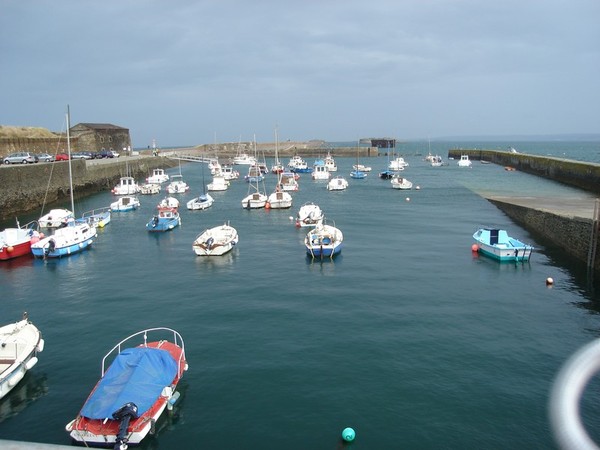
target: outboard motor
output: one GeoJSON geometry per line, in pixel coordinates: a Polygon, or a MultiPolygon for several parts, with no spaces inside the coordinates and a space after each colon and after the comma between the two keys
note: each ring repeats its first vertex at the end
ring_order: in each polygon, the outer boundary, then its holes
{"type": "Polygon", "coordinates": [[[128,402],[112,414],[113,419],[120,421],[119,430],[115,443],[114,450],[125,450],[128,448],[127,443],[128,440],[127,435],[127,430],[131,419],[138,419],[138,408],[136,404],[132,402],[128,402]]]}
{"type": "Polygon", "coordinates": [[[53,238],[48,241],[48,246],[47,246],[44,251],[46,257],[49,253],[54,252],[56,245],[56,243],[53,238]]]}

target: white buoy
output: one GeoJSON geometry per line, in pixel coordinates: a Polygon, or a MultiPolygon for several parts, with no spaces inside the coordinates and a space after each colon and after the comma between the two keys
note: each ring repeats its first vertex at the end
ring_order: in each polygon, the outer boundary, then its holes
{"type": "Polygon", "coordinates": [[[553,278],[549,277],[546,280],[546,285],[549,286],[553,285],[554,281],[553,278]]]}
{"type": "Polygon", "coordinates": [[[409,202],[410,202],[410,197],[406,197],[406,201],[409,202]]]}

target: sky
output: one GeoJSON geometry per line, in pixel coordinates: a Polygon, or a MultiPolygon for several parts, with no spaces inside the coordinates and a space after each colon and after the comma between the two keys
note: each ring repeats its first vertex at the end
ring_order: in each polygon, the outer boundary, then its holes
{"type": "Polygon", "coordinates": [[[158,147],[197,145],[203,143],[248,141],[273,142],[276,128],[280,140],[354,141],[362,137],[393,137],[404,140],[457,136],[483,136],[600,133],[600,0],[333,0],[263,0],[101,0],[1,0],[0,5],[0,125],[43,127],[53,131],[64,131],[67,104],[71,112],[71,123],[109,123],[130,129],[133,147],[144,148],[155,142],[158,147]]]}

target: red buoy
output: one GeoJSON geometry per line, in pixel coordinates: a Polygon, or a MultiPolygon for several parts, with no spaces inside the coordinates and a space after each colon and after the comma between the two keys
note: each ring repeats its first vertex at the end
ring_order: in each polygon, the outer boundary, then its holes
{"type": "Polygon", "coordinates": [[[472,244],[471,248],[472,252],[478,252],[478,245],[476,244],[472,244]]]}

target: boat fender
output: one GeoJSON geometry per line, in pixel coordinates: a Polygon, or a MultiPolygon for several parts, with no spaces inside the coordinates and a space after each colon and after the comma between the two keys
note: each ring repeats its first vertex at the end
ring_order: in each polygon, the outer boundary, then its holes
{"type": "Polygon", "coordinates": [[[18,384],[18,383],[24,376],[24,372],[22,371],[20,371],[16,373],[11,377],[9,378],[8,382],[8,386],[12,388],[13,387],[18,384]]]}
{"type": "Polygon", "coordinates": [[[38,352],[42,352],[44,348],[45,344],[45,343],[44,339],[40,339],[36,348],[37,353],[38,352]]]}
{"type": "Polygon", "coordinates": [[[167,409],[170,411],[173,410],[174,405],[180,397],[180,392],[177,391],[176,390],[168,401],[167,405],[167,409]]]}
{"type": "Polygon", "coordinates": [[[32,369],[37,363],[38,362],[38,358],[37,357],[33,357],[25,364],[25,368],[28,370],[32,369]]]}

